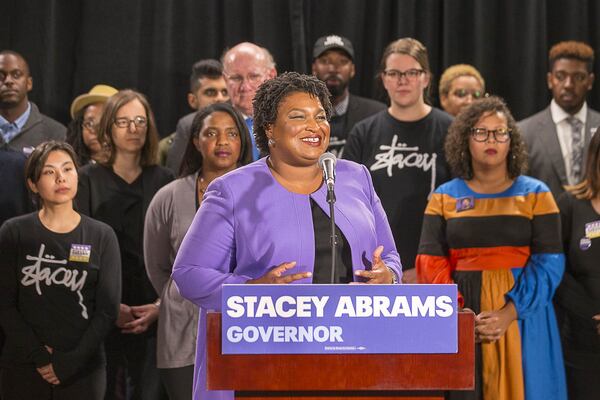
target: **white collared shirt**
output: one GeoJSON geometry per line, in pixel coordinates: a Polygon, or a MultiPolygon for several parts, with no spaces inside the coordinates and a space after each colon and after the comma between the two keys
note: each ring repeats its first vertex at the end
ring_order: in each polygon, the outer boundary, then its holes
{"type": "Polygon", "coordinates": [[[583,130],[581,140],[585,142],[585,128],[587,112],[587,105],[586,101],[581,108],[576,114],[572,115],[563,110],[553,99],[550,104],[550,108],[552,119],[556,127],[557,134],[561,149],[562,155],[564,161],[567,179],[569,184],[573,185],[579,182],[574,182],[571,172],[572,135],[571,126],[567,121],[568,118],[572,116],[580,120],[583,124],[583,130]]]}

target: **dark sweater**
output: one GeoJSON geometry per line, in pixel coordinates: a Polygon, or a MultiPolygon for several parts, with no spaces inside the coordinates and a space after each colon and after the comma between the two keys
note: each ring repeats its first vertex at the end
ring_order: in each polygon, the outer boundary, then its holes
{"type": "Polygon", "coordinates": [[[39,367],[52,363],[57,376],[63,383],[85,368],[99,365],[103,359],[102,342],[116,320],[120,301],[120,258],[116,236],[110,227],[83,215],[77,227],[69,233],[54,233],[42,225],[37,212],[8,220],[0,230],[0,323],[6,335],[6,342],[0,359],[2,367],[33,365],[39,367]],[[52,355],[47,351],[45,345],[53,349],[52,355]]]}

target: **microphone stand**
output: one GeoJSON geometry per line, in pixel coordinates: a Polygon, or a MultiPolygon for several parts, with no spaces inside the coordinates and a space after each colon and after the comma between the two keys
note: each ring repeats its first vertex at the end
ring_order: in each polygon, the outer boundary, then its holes
{"type": "Polygon", "coordinates": [[[330,223],[331,231],[330,235],[331,253],[331,283],[334,284],[335,282],[336,258],[337,237],[335,229],[336,225],[335,224],[334,205],[336,200],[334,191],[333,186],[328,185],[326,201],[329,203],[330,213],[330,223]]]}

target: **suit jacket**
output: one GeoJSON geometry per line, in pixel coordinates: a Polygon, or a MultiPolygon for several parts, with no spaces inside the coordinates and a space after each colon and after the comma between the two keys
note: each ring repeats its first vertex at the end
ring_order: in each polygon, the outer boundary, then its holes
{"type": "MultiPolygon", "coordinates": [[[[231,392],[206,392],[205,379],[205,309],[220,310],[222,285],[226,283],[242,284],[251,279],[258,278],[274,267],[284,262],[297,261],[292,273],[313,271],[315,256],[315,240],[310,198],[329,216],[325,185],[309,196],[289,192],[274,179],[266,163],[266,157],[255,162],[235,170],[215,180],[209,185],[201,206],[182,243],[176,258],[172,275],[182,296],[201,307],[195,369],[194,399],[232,399],[231,392]]],[[[336,224],[343,233],[351,248],[353,270],[370,268],[373,250],[380,245],[384,246],[383,260],[400,278],[402,268],[386,215],[374,190],[370,175],[366,167],[347,160],[338,160],[336,170],[336,224]]],[[[312,283],[309,278],[295,283],[312,283]]]]}
{"type": "Polygon", "coordinates": [[[41,114],[37,106],[31,101],[31,111],[28,119],[22,129],[7,145],[12,149],[21,152],[28,148],[35,147],[41,143],[50,140],[65,141],[66,137],[66,127],[51,118],[41,114]]]}
{"type": "Polygon", "coordinates": [[[330,144],[328,150],[334,154],[339,158],[342,158],[344,146],[348,135],[357,122],[377,113],[387,107],[385,104],[374,100],[350,94],[349,97],[347,110],[345,114],[338,116],[333,116],[330,121],[331,131],[330,144]]]}
{"type": "Polygon", "coordinates": [[[191,126],[196,113],[195,111],[183,117],[178,121],[175,134],[174,134],[172,143],[167,154],[166,167],[170,169],[175,175],[179,175],[179,170],[191,133],[191,126]]]}
{"type": "MultiPolygon", "coordinates": [[[[565,165],[555,125],[552,119],[549,105],[547,108],[532,116],[519,122],[518,125],[526,143],[529,157],[529,168],[528,175],[541,180],[547,184],[556,199],[564,190],[563,186],[568,184],[565,165]]],[[[600,125],[600,113],[593,110],[588,107],[585,129],[585,138],[584,165],[588,146],[592,136],[596,130],[600,125]]]]}
{"type": "Polygon", "coordinates": [[[356,123],[382,110],[387,108],[387,105],[381,102],[367,98],[351,94],[350,93],[348,108],[346,113],[347,117],[347,124],[346,122],[347,134],[353,128],[356,123]]]}

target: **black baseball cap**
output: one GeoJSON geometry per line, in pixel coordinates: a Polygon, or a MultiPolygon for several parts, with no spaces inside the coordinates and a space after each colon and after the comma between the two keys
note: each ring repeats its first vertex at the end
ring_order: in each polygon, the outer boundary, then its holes
{"type": "Polygon", "coordinates": [[[313,49],[313,58],[315,59],[322,55],[325,52],[331,49],[337,49],[341,50],[345,52],[349,55],[352,60],[354,59],[354,51],[353,46],[350,40],[344,37],[337,35],[329,35],[318,38],[315,43],[313,49]]]}

